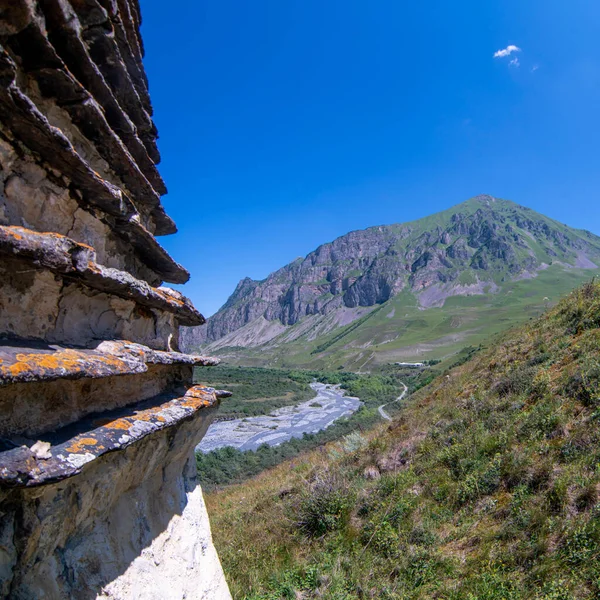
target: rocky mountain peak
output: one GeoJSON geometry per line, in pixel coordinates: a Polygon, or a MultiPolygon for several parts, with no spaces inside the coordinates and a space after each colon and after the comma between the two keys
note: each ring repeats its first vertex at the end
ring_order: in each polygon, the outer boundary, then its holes
{"type": "Polygon", "coordinates": [[[600,238],[570,228],[518,204],[484,194],[472,198],[443,212],[409,223],[379,226],[351,232],[319,247],[304,258],[295,260],[259,282],[247,278],[241,281],[222,309],[209,320],[207,325],[184,334],[184,344],[197,345],[217,340],[260,318],[288,327],[309,316],[383,304],[403,290],[413,293],[424,308],[444,302],[447,297],[466,293],[483,293],[483,289],[495,289],[505,280],[534,277],[538,271],[558,262],[568,268],[580,265],[600,265],[600,238]]]}

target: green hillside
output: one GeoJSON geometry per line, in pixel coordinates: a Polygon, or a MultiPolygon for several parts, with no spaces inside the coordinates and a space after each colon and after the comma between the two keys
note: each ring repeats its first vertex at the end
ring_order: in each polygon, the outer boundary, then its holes
{"type": "Polygon", "coordinates": [[[592,283],[579,288],[548,313],[498,338],[469,362],[439,376],[433,383],[412,395],[391,426],[381,426],[369,433],[356,434],[259,475],[253,480],[208,495],[207,500],[216,545],[235,599],[414,599],[442,598],[451,600],[574,599],[600,598],[600,284],[592,283]]]}
{"type": "Polygon", "coordinates": [[[224,347],[216,352],[227,361],[234,364],[288,368],[370,370],[380,365],[396,361],[446,360],[467,346],[477,346],[493,335],[538,316],[549,306],[557,303],[560,299],[600,270],[564,269],[558,266],[551,266],[532,279],[505,282],[501,293],[469,296],[454,296],[446,299],[444,305],[423,310],[414,295],[409,290],[372,309],[360,320],[310,340],[310,330],[289,343],[281,338],[290,337],[290,331],[258,348],[224,347]]]}

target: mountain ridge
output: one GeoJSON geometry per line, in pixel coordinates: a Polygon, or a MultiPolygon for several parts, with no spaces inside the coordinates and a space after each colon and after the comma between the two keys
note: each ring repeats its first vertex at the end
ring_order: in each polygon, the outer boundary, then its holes
{"type": "Polygon", "coordinates": [[[298,258],[261,280],[242,279],[223,307],[209,319],[206,326],[182,332],[182,345],[189,349],[208,345],[212,351],[228,346],[251,348],[277,341],[280,346],[307,335],[309,329],[315,329],[317,337],[364,317],[365,313],[407,292],[415,298],[419,309],[442,307],[448,298],[499,293],[507,282],[536,278],[543,271],[553,267],[552,272],[597,270],[600,263],[600,238],[588,231],[574,229],[516,203],[486,195],[480,195],[438,213],[411,222],[377,226],[350,232],[318,247],[304,258],[298,258]]]}

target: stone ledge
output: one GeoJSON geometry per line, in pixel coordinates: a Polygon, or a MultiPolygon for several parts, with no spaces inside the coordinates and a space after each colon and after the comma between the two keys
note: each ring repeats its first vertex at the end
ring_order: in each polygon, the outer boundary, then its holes
{"type": "MultiPolygon", "coordinates": [[[[148,155],[157,164],[161,161],[156,143],[157,131],[149,117],[143,118],[143,109],[137,112],[136,124],[121,104],[98,66],[93,59],[83,38],[83,34],[90,28],[94,18],[86,25],[80,21],[76,8],[85,6],[84,2],[70,2],[66,0],[43,3],[46,26],[53,45],[69,69],[106,110],[109,122],[113,122],[115,131],[125,131],[134,133],[144,146],[148,155]],[[121,126],[126,123],[125,128],[121,126]]],[[[94,11],[101,21],[106,22],[106,13],[98,4],[97,6],[104,14],[94,11]]],[[[97,4],[92,0],[91,4],[97,4]]]]}
{"type": "Polygon", "coordinates": [[[115,356],[122,357],[138,357],[148,364],[185,364],[195,366],[215,366],[221,363],[219,358],[175,352],[171,352],[155,350],[141,344],[127,341],[104,341],[99,344],[96,350],[102,352],[115,356]]]}
{"type": "Polygon", "coordinates": [[[143,306],[162,310],[176,316],[180,324],[188,326],[202,325],[206,320],[194,307],[190,300],[178,292],[167,288],[156,288],[124,271],[105,267],[95,262],[96,256],[93,248],[56,233],[41,233],[20,227],[0,226],[0,255],[18,259],[32,263],[37,267],[45,268],[66,278],[77,280],[87,287],[133,301],[143,306]]]}
{"type": "Polygon", "coordinates": [[[31,342],[9,342],[4,340],[0,348],[0,386],[19,383],[27,383],[60,379],[96,379],[106,377],[144,373],[148,370],[147,364],[206,366],[213,366],[219,364],[219,359],[175,352],[168,352],[153,350],[143,345],[122,341],[101,342],[96,349],[81,349],[67,348],[55,345],[36,344],[31,342]]]}
{"type": "Polygon", "coordinates": [[[130,75],[136,86],[137,91],[144,106],[149,115],[152,116],[153,111],[149,95],[148,84],[147,78],[143,69],[142,57],[139,53],[139,48],[135,49],[128,38],[125,23],[126,15],[126,11],[120,10],[117,2],[110,0],[100,0],[111,20],[116,40],[130,75]]]}
{"type": "MultiPolygon", "coordinates": [[[[105,11],[103,21],[93,19],[89,26],[87,22],[82,32],[82,38],[86,45],[90,57],[95,63],[107,82],[119,104],[125,111],[136,127],[139,136],[155,146],[155,140],[157,136],[157,130],[140,97],[137,89],[129,74],[119,47],[116,41],[112,22],[105,11]]],[[[95,13],[97,9],[103,10],[99,4],[93,5],[91,0],[84,2],[73,2],[72,5],[81,23],[86,22],[87,18],[95,13]]]]}
{"type": "Polygon", "coordinates": [[[80,473],[85,465],[109,452],[121,450],[155,432],[173,426],[182,421],[191,418],[200,410],[218,406],[218,397],[214,389],[194,385],[179,397],[173,398],[163,394],[134,406],[89,416],[74,424],[57,431],[42,435],[35,445],[32,440],[3,440],[0,455],[0,487],[32,487],[62,480],[80,473]]]}
{"type": "Polygon", "coordinates": [[[167,281],[174,283],[186,283],[190,277],[188,271],[171,258],[148,230],[142,225],[140,215],[132,202],[118,187],[103,179],[89,167],[60,129],[53,127],[30,99],[16,85],[16,65],[4,49],[0,54],[0,117],[14,135],[51,166],[61,172],[68,173],[70,178],[84,195],[80,203],[84,210],[100,209],[105,215],[102,219],[116,232],[133,246],[141,258],[157,273],[167,281]]]}
{"type": "Polygon", "coordinates": [[[31,15],[31,20],[28,26],[18,34],[8,39],[7,44],[20,58],[20,67],[27,73],[33,75],[45,96],[53,96],[59,106],[63,106],[78,127],[92,143],[96,144],[100,153],[129,187],[129,191],[137,193],[135,200],[152,204],[155,208],[158,228],[170,229],[173,233],[175,229],[162,210],[158,194],[166,194],[166,187],[155,165],[148,156],[140,141],[141,148],[134,145],[129,149],[108,124],[104,111],[93,97],[70,72],[43,31],[44,23],[40,15],[31,15]]]}

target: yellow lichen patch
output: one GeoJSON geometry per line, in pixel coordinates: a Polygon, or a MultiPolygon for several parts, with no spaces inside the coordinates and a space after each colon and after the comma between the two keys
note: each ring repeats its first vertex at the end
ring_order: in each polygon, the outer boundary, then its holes
{"type": "Polygon", "coordinates": [[[110,429],[127,430],[131,427],[131,423],[127,420],[123,418],[119,418],[106,424],[106,427],[110,429]]]}
{"type": "Polygon", "coordinates": [[[14,230],[8,229],[7,232],[10,236],[17,240],[19,240],[23,239],[23,236],[19,234],[17,234],[14,230]]]}
{"type": "Polygon", "coordinates": [[[76,244],[80,247],[90,250],[93,252],[95,252],[95,248],[90,245],[87,244],[82,242],[76,242],[76,244]]]}
{"type": "Polygon", "coordinates": [[[155,409],[150,409],[136,414],[135,419],[137,421],[151,421],[155,416],[153,413],[161,409],[159,408],[153,408],[155,409]]]}
{"type": "MultiPolygon", "coordinates": [[[[31,371],[31,369],[24,363],[16,363],[6,368],[10,374],[10,375],[15,376],[19,375],[19,374],[31,371]]],[[[4,375],[5,367],[2,370],[4,375]]]]}
{"type": "Polygon", "coordinates": [[[184,398],[193,398],[206,400],[211,401],[214,397],[214,392],[210,391],[210,392],[205,388],[201,386],[194,386],[187,391],[184,398]]]}
{"type": "Polygon", "coordinates": [[[96,263],[92,261],[88,261],[88,269],[92,271],[97,273],[101,272],[96,263]]]}
{"type": "Polygon", "coordinates": [[[86,450],[87,447],[92,446],[96,446],[98,442],[95,438],[87,437],[83,438],[80,438],[73,441],[70,446],[67,447],[66,450],[71,453],[80,453],[86,450]]]}
{"type": "Polygon", "coordinates": [[[213,392],[208,392],[203,386],[194,386],[188,390],[181,401],[181,405],[187,407],[195,409],[203,407],[207,407],[211,406],[216,402],[216,398],[213,392]]]}
{"type": "Polygon", "coordinates": [[[117,373],[124,373],[129,372],[130,368],[126,363],[116,357],[98,354],[92,355],[68,349],[52,353],[18,353],[15,358],[16,362],[7,366],[0,366],[0,377],[17,377],[24,374],[29,374],[40,377],[57,370],[63,370],[70,374],[84,372],[94,375],[99,367],[109,367],[117,373]]]}
{"type": "Polygon", "coordinates": [[[185,306],[185,302],[179,298],[168,293],[162,291],[156,288],[153,288],[153,291],[167,302],[176,305],[180,307],[185,306]]]}
{"type": "Polygon", "coordinates": [[[33,242],[37,239],[50,238],[60,240],[69,240],[72,244],[95,252],[95,249],[91,246],[82,242],[76,242],[64,235],[56,232],[38,232],[24,227],[2,226],[0,229],[6,236],[9,236],[18,241],[28,238],[33,242]]]}

